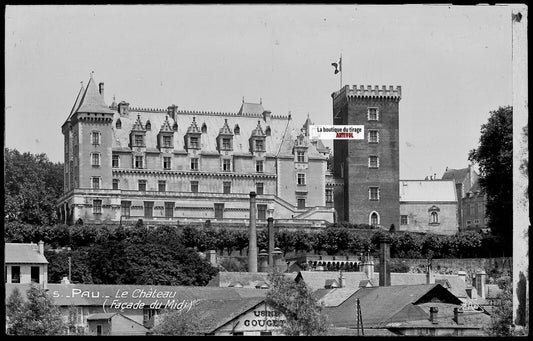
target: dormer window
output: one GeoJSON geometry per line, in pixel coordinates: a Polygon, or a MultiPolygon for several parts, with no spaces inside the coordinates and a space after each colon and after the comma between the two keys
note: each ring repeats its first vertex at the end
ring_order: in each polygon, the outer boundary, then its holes
{"type": "Polygon", "coordinates": [[[222,149],[226,150],[230,150],[231,148],[231,139],[229,138],[223,138],[222,141],[222,149]]]}
{"type": "Polygon", "coordinates": [[[145,147],[145,135],[146,131],[140,120],[140,115],[138,115],[135,123],[133,127],[132,128],[130,135],[130,141],[131,147],[145,147]]]}
{"type": "Polygon", "coordinates": [[[255,143],[255,151],[264,151],[264,141],[262,140],[256,140],[255,143]]]}
{"type": "Polygon", "coordinates": [[[144,135],[142,134],[135,134],[134,137],[134,146],[137,147],[143,147],[144,145],[144,135]]]}
{"type": "Polygon", "coordinates": [[[119,119],[117,119],[116,124],[116,129],[121,129],[121,120],[119,119]]]}
{"type": "Polygon", "coordinates": [[[178,124],[176,123],[174,123],[173,127],[173,131],[177,131],[178,129],[178,124]]]}
{"type": "Polygon", "coordinates": [[[165,148],[169,148],[172,147],[172,136],[164,135],[166,136],[162,136],[163,140],[162,146],[165,148]]]}
{"type": "Polygon", "coordinates": [[[197,137],[190,137],[190,148],[194,149],[198,149],[199,147],[199,138],[197,137]]]}
{"type": "Polygon", "coordinates": [[[305,152],[303,151],[297,151],[296,154],[296,161],[299,162],[305,162],[305,152]]]}
{"type": "Polygon", "coordinates": [[[265,150],[265,139],[266,135],[263,131],[262,127],[261,126],[261,121],[258,121],[257,127],[253,130],[249,140],[251,153],[252,152],[264,152],[265,150]]]}
{"type": "Polygon", "coordinates": [[[270,126],[267,126],[265,132],[266,136],[271,136],[271,130],[270,126]]]}
{"type": "Polygon", "coordinates": [[[217,142],[219,150],[220,151],[229,151],[233,150],[232,146],[233,134],[227,122],[227,119],[225,119],[225,122],[222,128],[220,129],[219,134],[217,138],[217,142]]]}
{"type": "Polygon", "coordinates": [[[240,128],[238,124],[236,124],[234,128],[234,134],[236,135],[240,135],[240,128]]]}
{"type": "Polygon", "coordinates": [[[202,134],[203,133],[207,133],[207,126],[204,122],[201,129],[202,134]]]}
{"type": "Polygon", "coordinates": [[[150,120],[147,120],[146,124],[145,125],[145,129],[148,130],[146,131],[151,130],[151,124],[150,120]]]}

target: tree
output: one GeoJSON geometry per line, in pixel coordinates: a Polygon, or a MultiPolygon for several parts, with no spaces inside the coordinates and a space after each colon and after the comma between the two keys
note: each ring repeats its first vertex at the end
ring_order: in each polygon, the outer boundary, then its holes
{"type": "Polygon", "coordinates": [[[498,279],[497,282],[498,286],[501,290],[498,296],[500,303],[494,310],[491,316],[491,323],[487,330],[488,334],[491,336],[516,336],[521,334],[513,329],[513,296],[512,289],[513,291],[512,278],[509,276],[505,276],[498,279]]]}
{"type": "Polygon", "coordinates": [[[275,245],[280,248],[283,252],[283,256],[285,257],[288,252],[290,252],[294,250],[295,242],[294,233],[289,231],[285,229],[284,229],[275,234],[275,245]]]}
{"type": "Polygon", "coordinates": [[[15,221],[37,225],[49,225],[55,223],[57,217],[55,213],[56,202],[63,192],[63,164],[50,162],[45,154],[41,154],[21,153],[16,150],[5,148],[4,158],[5,166],[4,176],[5,219],[6,222],[15,221]]]}
{"type": "Polygon", "coordinates": [[[296,282],[287,278],[281,273],[277,272],[273,272],[268,276],[271,287],[267,294],[267,303],[285,316],[286,322],[282,328],[284,334],[290,336],[297,336],[301,335],[305,336],[324,335],[327,330],[325,317],[321,314],[322,306],[317,303],[317,299],[303,281],[296,282]]]}
{"type": "Polygon", "coordinates": [[[169,335],[190,336],[201,335],[197,332],[202,327],[201,320],[197,312],[194,308],[192,311],[180,310],[164,310],[158,317],[158,322],[152,330],[152,335],[169,335]]]}
{"type": "Polygon", "coordinates": [[[66,327],[59,310],[54,304],[52,299],[44,289],[37,285],[32,284],[26,293],[27,301],[23,301],[18,291],[13,292],[8,301],[6,313],[9,319],[8,326],[8,333],[15,335],[56,335],[61,334],[66,327]]]}
{"type": "Polygon", "coordinates": [[[479,184],[487,199],[486,206],[486,214],[489,219],[488,225],[493,233],[502,237],[504,242],[504,253],[509,255],[512,251],[513,201],[513,143],[512,116],[513,110],[510,105],[491,112],[488,122],[482,125],[478,148],[470,151],[469,160],[478,164],[480,172],[479,184]]]}

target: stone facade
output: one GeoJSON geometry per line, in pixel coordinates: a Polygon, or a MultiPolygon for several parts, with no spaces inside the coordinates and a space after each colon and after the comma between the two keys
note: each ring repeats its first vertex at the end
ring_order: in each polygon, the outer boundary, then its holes
{"type": "Polygon", "coordinates": [[[338,125],[364,125],[365,140],[334,140],[334,167],[333,178],[342,179],[343,186],[330,185],[334,191],[334,200],[339,220],[348,221],[352,223],[365,223],[382,226],[388,229],[392,225],[399,226],[400,218],[400,211],[398,187],[399,179],[399,102],[401,98],[401,87],[391,87],[347,86],[332,94],[333,102],[333,124],[338,125]],[[370,157],[378,158],[376,164],[371,163],[370,157]]]}
{"type": "Polygon", "coordinates": [[[180,110],[174,105],[161,109],[132,108],[124,101],[107,106],[104,101],[103,82],[97,87],[92,77],[86,88],[82,87],[70,114],[62,129],[65,139],[65,166],[64,195],[60,200],[59,213],[64,222],[72,224],[79,219],[90,223],[129,221],[169,222],[179,220],[212,220],[216,221],[249,219],[249,192],[256,191],[258,220],[265,220],[271,213],[275,219],[300,219],[333,222],[335,209],[326,206],[326,157],[329,152],[320,141],[309,140],[309,120],[302,126],[297,126],[290,116],[273,115],[260,104],[243,102],[238,113],[203,112],[180,110]]]}

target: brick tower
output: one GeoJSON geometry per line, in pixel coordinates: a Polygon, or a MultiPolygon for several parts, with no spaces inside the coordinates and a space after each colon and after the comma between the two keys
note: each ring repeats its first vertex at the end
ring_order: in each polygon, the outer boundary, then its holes
{"type": "Polygon", "coordinates": [[[335,140],[333,145],[334,149],[334,177],[342,180],[344,186],[335,191],[335,206],[339,220],[348,221],[352,223],[377,225],[387,229],[393,224],[397,230],[400,222],[399,197],[399,102],[401,98],[401,87],[383,86],[380,90],[379,86],[346,86],[332,94],[333,104],[333,124],[338,125],[364,125],[365,140],[335,140]]]}

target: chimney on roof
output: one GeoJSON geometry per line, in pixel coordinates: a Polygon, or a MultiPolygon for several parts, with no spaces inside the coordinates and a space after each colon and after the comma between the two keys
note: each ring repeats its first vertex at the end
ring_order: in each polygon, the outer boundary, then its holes
{"type": "Polygon", "coordinates": [[[64,276],[61,281],[61,284],[70,284],[70,282],[67,276],[64,276]]]}
{"type": "Polygon", "coordinates": [[[129,103],[125,102],[126,101],[121,101],[118,105],[119,114],[121,115],[125,115],[128,114],[129,110],[129,103]]]}
{"type": "Polygon", "coordinates": [[[459,325],[465,324],[464,323],[462,316],[461,316],[463,312],[461,308],[455,307],[453,311],[454,313],[454,321],[459,325]]]}
{"type": "Polygon", "coordinates": [[[42,255],[44,255],[44,243],[42,240],[38,242],[38,252],[42,255]]]}
{"type": "Polygon", "coordinates": [[[256,221],[256,194],[253,190],[250,194],[250,220],[249,235],[248,258],[248,272],[255,273],[257,272],[257,260],[258,256],[257,249],[257,244],[256,221]]]}
{"type": "Polygon", "coordinates": [[[339,279],[339,286],[340,288],[345,287],[345,277],[343,273],[342,269],[340,270],[339,279]]]}
{"type": "Polygon", "coordinates": [[[438,316],[438,308],[436,307],[430,307],[430,316],[429,320],[434,324],[438,324],[437,318],[438,316]]]}
{"type": "Polygon", "coordinates": [[[435,275],[433,271],[432,270],[431,264],[428,262],[426,274],[426,284],[435,284],[435,275]]]}
{"type": "Polygon", "coordinates": [[[379,286],[390,286],[391,284],[390,265],[389,261],[390,257],[390,249],[391,239],[388,235],[384,235],[379,239],[380,245],[380,271],[379,286]]]}
{"type": "Polygon", "coordinates": [[[373,280],[374,268],[374,263],[370,255],[367,252],[367,255],[363,258],[363,262],[361,266],[362,268],[362,272],[364,272],[369,280],[373,280]]]}
{"type": "Polygon", "coordinates": [[[101,82],[99,84],[99,92],[101,95],[103,99],[104,97],[104,84],[105,83],[101,82]]]}

